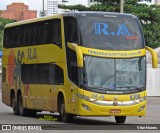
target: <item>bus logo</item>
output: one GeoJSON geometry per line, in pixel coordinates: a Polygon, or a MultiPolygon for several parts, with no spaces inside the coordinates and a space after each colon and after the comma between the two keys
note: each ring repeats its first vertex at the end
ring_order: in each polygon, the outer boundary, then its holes
{"type": "Polygon", "coordinates": [[[116,97],[114,97],[114,100],[113,105],[116,106],[118,105],[118,101],[117,103],[118,98],[116,97]]]}
{"type": "Polygon", "coordinates": [[[131,96],[130,94],[130,99],[133,101],[139,99],[140,99],[140,94],[132,94],[131,96]]]}
{"type": "Polygon", "coordinates": [[[108,29],[109,25],[106,23],[95,23],[95,35],[103,35],[101,34],[108,36],[110,35],[115,36],[126,36],[126,37],[130,36],[128,37],[132,36],[128,29],[126,25],[122,23],[121,25],[120,23],[119,29],[118,27],[117,31],[108,31],[108,29]]]}
{"type": "Polygon", "coordinates": [[[108,30],[107,32],[108,24],[104,23],[95,23],[95,34],[99,35],[104,34],[105,35],[109,35],[108,30]]]}

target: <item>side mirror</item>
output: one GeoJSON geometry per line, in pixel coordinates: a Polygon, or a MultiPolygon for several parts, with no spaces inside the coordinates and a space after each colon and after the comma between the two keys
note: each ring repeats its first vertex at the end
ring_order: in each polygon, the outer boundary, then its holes
{"type": "Polygon", "coordinates": [[[158,64],[158,57],[156,52],[151,48],[147,46],[145,47],[147,51],[148,50],[151,54],[152,56],[152,66],[153,68],[157,68],[158,64]]]}
{"type": "Polygon", "coordinates": [[[81,50],[77,44],[71,43],[67,43],[67,46],[71,49],[76,52],[77,59],[78,65],[78,67],[83,67],[83,55],[81,50]]]}

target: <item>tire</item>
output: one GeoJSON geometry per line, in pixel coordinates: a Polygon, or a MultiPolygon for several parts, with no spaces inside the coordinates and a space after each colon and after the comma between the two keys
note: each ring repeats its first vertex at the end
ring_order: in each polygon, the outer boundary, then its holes
{"type": "Polygon", "coordinates": [[[19,108],[19,114],[22,116],[27,116],[28,114],[28,110],[23,107],[23,101],[21,93],[18,98],[19,108]]]}
{"type": "Polygon", "coordinates": [[[65,104],[64,99],[62,100],[60,106],[61,104],[60,108],[60,112],[61,118],[64,123],[68,123],[72,122],[73,118],[73,115],[66,113],[65,108],[65,104]]]}
{"type": "Polygon", "coordinates": [[[11,103],[13,110],[13,114],[15,115],[19,115],[19,105],[17,100],[16,99],[15,95],[14,94],[11,98],[11,102],[13,103],[11,103]]]}
{"type": "Polygon", "coordinates": [[[37,112],[38,111],[34,110],[26,109],[27,113],[28,111],[27,115],[35,117],[37,112]]]}
{"type": "Polygon", "coordinates": [[[126,116],[115,116],[115,120],[117,124],[121,124],[125,123],[126,119],[126,116]]]}

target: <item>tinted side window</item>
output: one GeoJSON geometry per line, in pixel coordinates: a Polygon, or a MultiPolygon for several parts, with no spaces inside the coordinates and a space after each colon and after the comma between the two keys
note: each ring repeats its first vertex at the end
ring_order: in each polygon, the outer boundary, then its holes
{"type": "Polygon", "coordinates": [[[25,46],[27,46],[28,42],[27,43],[28,39],[28,27],[25,25],[23,28],[23,33],[24,31],[23,35],[24,34],[22,41],[23,39],[22,44],[25,46]]]}
{"type": "Polygon", "coordinates": [[[22,68],[21,73],[22,82],[26,83],[24,84],[28,84],[31,82],[29,81],[33,79],[30,78],[30,69],[33,69],[31,67],[33,66],[29,65],[23,64],[21,68],[22,68]]]}
{"type": "Polygon", "coordinates": [[[55,66],[55,83],[56,85],[60,85],[64,84],[64,76],[63,69],[60,67],[56,65],[55,66]]]}
{"type": "Polygon", "coordinates": [[[39,66],[36,64],[32,65],[30,67],[30,83],[31,83],[35,84],[40,82],[40,75],[39,66]]]}
{"type": "Polygon", "coordinates": [[[22,82],[25,84],[52,84],[59,85],[64,84],[63,69],[55,64],[22,64],[22,68],[21,72],[22,82]]]}
{"type": "Polygon", "coordinates": [[[77,86],[78,82],[78,69],[77,62],[76,61],[72,61],[70,64],[70,75],[69,76],[72,82],[73,81],[77,86]]]}
{"type": "Polygon", "coordinates": [[[74,43],[78,43],[77,30],[77,26],[76,19],[73,17],[66,17],[64,18],[64,22],[65,38],[66,49],[67,59],[67,64],[68,72],[68,76],[72,82],[76,84],[77,86],[78,84],[78,72],[77,59],[76,52],[72,50],[67,46],[67,42],[74,43]]]}
{"type": "Polygon", "coordinates": [[[50,21],[49,30],[50,28],[49,33],[49,43],[57,44],[57,45],[61,47],[62,43],[61,28],[61,20],[59,19],[54,19],[56,20],[52,20],[50,21]]]}
{"type": "Polygon", "coordinates": [[[37,83],[46,84],[50,84],[50,65],[48,64],[42,64],[39,66],[39,70],[40,76],[39,74],[40,78],[40,81],[37,83]]]}
{"type": "Polygon", "coordinates": [[[6,68],[4,67],[2,67],[2,82],[6,82],[6,68]]]}
{"type": "Polygon", "coordinates": [[[47,22],[46,21],[43,25],[43,32],[42,30],[43,34],[42,38],[43,38],[42,42],[46,44],[50,43],[49,42],[49,23],[47,22]]]}
{"type": "Polygon", "coordinates": [[[64,18],[64,26],[65,36],[65,40],[66,42],[77,43],[78,42],[77,37],[77,26],[76,19],[73,17],[68,17],[64,18]]]}
{"type": "Polygon", "coordinates": [[[3,43],[4,47],[6,47],[7,48],[10,43],[9,40],[10,40],[9,37],[10,39],[10,34],[8,33],[10,33],[7,28],[6,30],[5,28],[4,33],[4,38],[3,43]]]}
{"type": "Polygon", "coordinates": [[[11,28],[11,34],[9,35],[11,35],[9,39],[11,39],[10,44],[7,46],[11,47],[15,47],[16,45],[16,29],[15,28],[11,28]]]}
{"type": "Polygon", "coordinates": [[[23,36],[22,32],[23,33],[20,27],[18,27],[14,30],[16,31],[15,38],[15,45],[16,47],[20,47],[22,43],[21,41],[22,39],[22,34],[23,36]]]}
{"type": "Polygon", "coordinates": [[[42,22],[37,22],[39,23],[35,23],[37,28],[36,31],[37,36],[36,45],[42,44],[43,37],[42,39],[43,33],[43,27],[42,22]]]}
{"type": "Polygon", "coordinates": [[[4,47],[9,48],[19,47],[28,46],[38,45],[45,44],[55,44],[59,46],[60,48],[62,45],[61,27],[61,20],[59,19],[50,19],[52,20],[47,20],[24,25],[12,27],[10,28],[6,28],[5,30],[4,43],[4,47]]]}

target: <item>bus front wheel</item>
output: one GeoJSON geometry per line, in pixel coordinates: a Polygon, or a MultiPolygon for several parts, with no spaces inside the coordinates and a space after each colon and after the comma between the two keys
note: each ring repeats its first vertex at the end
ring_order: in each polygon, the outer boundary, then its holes
{"type": "Polygon", "coordinates": [[[61,118],[63,122],[68,123],[72,121],[73,117],[73,115],[66,113],[65,109],[65,105],[64,98],[61,102],[61,106],[60,111],[61,118]]]}
{"type": "Polygon", "coordinates": [[[126,119],[126,116],[115,116],[115,120],[117,124],[121,124],[125,123],[126,119]]]}

